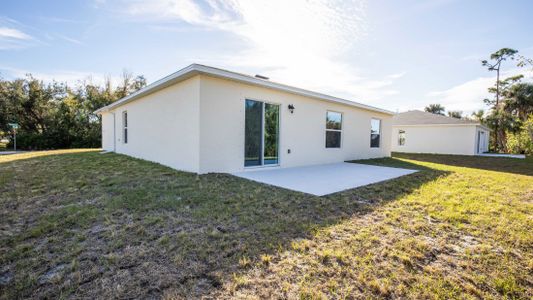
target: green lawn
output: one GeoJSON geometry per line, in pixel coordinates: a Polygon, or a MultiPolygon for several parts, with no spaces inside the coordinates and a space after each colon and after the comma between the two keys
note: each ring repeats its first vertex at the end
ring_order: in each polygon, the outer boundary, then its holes
{"type": "Polygon", "coordinates": [[[403,155],[388,159],[360,161],[364,163],[419,169],[417,173],[389,181],[322,197],[316,197],[256,183],[224,174],[197,175],[176,171],[156,164],[119,155],[85,150],[65,150],[0,156],[0,298],[192,298],[203,297],[226,298],[442,298],[532,298],[533,292],[533,161],[499,158],[423,155],[403,155]]]}

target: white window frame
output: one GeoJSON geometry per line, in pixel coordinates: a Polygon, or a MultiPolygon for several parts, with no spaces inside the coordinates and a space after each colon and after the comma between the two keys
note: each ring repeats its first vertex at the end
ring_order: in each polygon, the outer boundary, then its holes
{"type": "Polygon", "coordinates": [[[122,123],[123,131],[122,129],[123,143],[126,144],[128,143],[129,134],[128,136],[128,113],[127,111],[123,111],[122,114],[122,123]]]}
{"type": "Polygon", "coordinates": [[[325,128],[324,145],[326,149],[341,149],[343,144],[343,132],[342,134],[343,127],[343,123],[344,117],[342,112],[330,110],[327,110],[326,113],[325,124],[325,128]],[[341,115],[340,129],[328,129],[327,127],[328,113],[337,113],[341,115]],[[340,143],[339,147],[327,147],[327,131],[338,132],[340,133],[340,143]]]}
{"type": "Polygon", "coordinates": [[[406,131],[402,129],[399,129],[398,132],[398,146],[405,146],[406,140],[406,131]],[[403,145],[401,142],[401,136],[402,132],[404,136],[403,141],[403,145]]]}
{"type": "Polygon", "coordinates": [[[377,149],[381,148],[382,142],[382,138],[381,140],[382,134],[382,120],[378,118],[371,118],[371,122],[370,123],[371,127],[370,134],[370,148],[374,148],[377,149]],[[379,146],[377,147],[372,147],[372,121],[375,120],[379,121],[379,146]]]}

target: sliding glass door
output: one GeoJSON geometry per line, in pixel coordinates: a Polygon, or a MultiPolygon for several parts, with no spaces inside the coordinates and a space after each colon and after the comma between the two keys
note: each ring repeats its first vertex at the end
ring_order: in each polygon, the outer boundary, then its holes
{"type": "Polygon", "coordinates": [[[245,102],[245,159],[244,164],[246,167],[251,166],[274,165],[279,164],[279,105],[278,105],[247,99],[245,102]]]}

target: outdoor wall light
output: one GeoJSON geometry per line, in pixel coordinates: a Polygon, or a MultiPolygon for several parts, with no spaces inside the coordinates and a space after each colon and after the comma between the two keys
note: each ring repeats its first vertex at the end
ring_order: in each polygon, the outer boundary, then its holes
{"type": "Polygon", "coordinates": [[[288,108],[292,115],[292,113],[293,113],[295,108],[294,105],[290,104],[289,103],[288,108]]]}

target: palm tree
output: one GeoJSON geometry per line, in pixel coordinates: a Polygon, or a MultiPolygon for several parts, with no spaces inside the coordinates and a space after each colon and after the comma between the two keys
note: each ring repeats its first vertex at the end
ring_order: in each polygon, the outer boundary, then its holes
{"type": "Polygon", "coordinates": [[[504,110],[512,115],[516,116],[523,122],[527,120],[529,115],[533,114],[533,83],[517,83],[509,88],[505,93],[504,110]]]}
{"type": "Polygon", "coordinates": [[[480,123],[484,123],[485,122],[485,118],[484,117],[485,111],[482,109],[479,110],[474,112],[471,115],[473,119],[480,122],[480,123]]]}
{"type": "Polygon", "coordinates": [[[462,111],[448,111],[448,116],[451,117],[459,119],[463,118],[462,117],[462,111]]]}
{"type": "Polygon", "coordinates": [[[424,108],[424,110],[427,112],[429,112],[435,114],[444,115],[445,108],[442,105],[438,104],[431,104],[424,108]]]}

